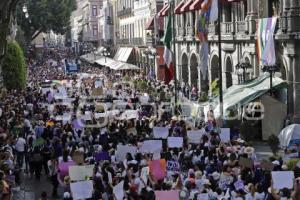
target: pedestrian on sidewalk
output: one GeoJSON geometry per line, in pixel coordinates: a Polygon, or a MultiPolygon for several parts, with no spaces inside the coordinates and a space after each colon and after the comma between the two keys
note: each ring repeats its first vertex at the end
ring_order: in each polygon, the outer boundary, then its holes
{"type": "Polygon", "coordinates": [[[53,186],[52,193],[52,197],[58,197],[57,190],[59,184],[57,176],[58,174],[58,162],[54,155],[53,155],[51,159],[48,162],[49,175],[51,179],[51,182],[53,186]]]}
{"type": "Polygon", "coordinates": [[[19,135],[16,140],[15,147],[15,148],[17,155],[17,163],[19,168],[22,168],[24,159],[26,145],[26,141],[22,135],[19,135]]]}

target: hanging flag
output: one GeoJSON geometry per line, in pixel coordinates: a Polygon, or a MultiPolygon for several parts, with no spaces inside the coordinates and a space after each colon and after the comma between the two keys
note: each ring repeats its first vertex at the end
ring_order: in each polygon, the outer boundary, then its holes
{"type": "Polygon", "coordinates": [[[267,18],[259,19],[258,22],[257,41],[257,45],[258,59],[260,63],[260,65],[271,65],[275,64],[276,60],[275,50],[274,39],[273,37],[276,25],[277,19],[277,17],[273,17],[271,18],[267,18]]]}
{"type": "Polygon", "coordinates": [[[209,22],[213,23],[214,22],[218,19],[218,0],[212,0],[210,11],[209,22]]]}
{"type": "Polygon", "coordinates": [[[172,38],[172,16],[170,13],[168,16],[167,26],[164,38],[164,44],[165,48],[164,49],[164,53],[163,57],[166,65],[167,65],[168,68],[167,73],[167,78],[166,82],[168,83],[169,82],[173,79],[174,73],[174,68],[172,58],[171,44],[172,38]]]}
{"type": "Polygon", "coordinates": [[[276,55],[275,51],[274,36],[275,26],[276,28],[277,17],[274,17],[269,20],[270,22],[267,24],[271,23],[271,29],[268,31],[266,33],[265,48],[263,52],[262,59],[263,65],[275,65],[276,63],[276,55]]]}
{"type": "Polygon", "coordinates": [[[207,41],[203,42],[202,42],[200,46],[200,52],[199,50],[200,58],[200,70],[202,73],[203,80],[206,80],[207,76],[208,66],[208,56],[209,52],[208,43],[207,41]]]}

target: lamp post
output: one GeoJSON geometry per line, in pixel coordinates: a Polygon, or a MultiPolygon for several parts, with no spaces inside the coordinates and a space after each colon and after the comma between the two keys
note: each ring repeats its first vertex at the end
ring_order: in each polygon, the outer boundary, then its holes
{"type": "Polygon", "coordinates": [[[145,49],[143,53],[145,56],[147,60],[146,69],[146,74],[147,72],[150,68],[149,59],[149,55],[151,55],[151,51],[150,48],[146,48],[148,49],[145,49]]]}
{"type": "Polygon", "coordinates": [[[106,49],[108,48],[104,48],[101,53],[101,56],[104,56],[105,60],[105,64],[106,62],[106,57],[110,56],[110,52],[106,49]]]}
{"type": "MultiPolygon", "coordinates": [[[[237,73],[239,76],[242,75],[242,79],[244,83],[246,80],[246,73],[251,73],[252,71],[252,66],[249,62],[249,61],[244,58],[235,66],[237,73]]],[[[239,83],[243,82],[242,81],[241,82],[239,78],[239,83]]]]}
{"type": "Polygon", "coordinates": [[[263,65],[262,67],[262,71],[264,72],[268,72],[270,76],[270,96],[272,96],[272,82],[273,74],[274,76],[275,72],[279,72],[280,70],[280,65],[276,64],[272,65],[263,65]]]}

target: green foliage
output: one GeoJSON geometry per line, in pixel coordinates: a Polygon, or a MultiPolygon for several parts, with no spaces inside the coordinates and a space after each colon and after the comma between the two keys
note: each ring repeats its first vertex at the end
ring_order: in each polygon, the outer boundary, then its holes
{"type": "Polygon", "coordinates": [[[72,13],[76,8],[76,0],[28,0],[26,1],[28,9],[29,17],[30,18],[26,19],[22,10],[22,5],[21,3],[17,10],[17,15],[18,21],[26,34],[27,41],[31,41],[40,33],[44,32],[44,33],[48,32],[52,30],[55,33],[61,34],[65,34],[70,24],[70,18],[72,13]]]}
{"type": "Polygon", "coordinates": [[[297,164],[300,160],[299,158],[292,158],[288,160],[286,164],[289,171],[290,169],[291,171],[295,169],[293,168],[295,168],[297,164]]]}
{"type": "Polygon", "coordinates": [[[146,92],[148,87],[147,83],[145,82],[147,81],[141,80],[137,82],[137,89],[141,91],[142,92],[146,92]]]}
{"type": "Polygon", "coordinates": [[[271,135],[270,137],[269,135],[268,142],[268,143],[274,155],[276,155],[279,150],[279,146],[280,142],[277,136],[273,135],[271,135]]]}
{"type": "Polygon", "coordinates": [[[202,93],[201,94],[201,95],[199,99],[199,102],[205,102],[209,100],[208,95],[208,94],[204,92],[202,93]]]}
{"type": "Polygon", "coordinates": [[[213,96],[218,96],[219,94],[219,86],[218,81],[220,80],[216,79],[211,83],[210,89],[211,87],[212,93],[213,96]]]}
{"type": "Polygon", "coordinates": [[[12,42],[7,44],[7,52],[4,58],[2,68],[3,78],[4,82],[4,86],[9,90],[15,89],[20,90],[25,88],[26,84],[27,70],[26,68],[24,55],[22,50],[18,43],[14,42],[12,42]]]}
{"type": "Polygon", "coordinates": [[[123,78],[123,80],[129,82],[130,81],[130,77],[127,75],[126,74],[123,78]]]}

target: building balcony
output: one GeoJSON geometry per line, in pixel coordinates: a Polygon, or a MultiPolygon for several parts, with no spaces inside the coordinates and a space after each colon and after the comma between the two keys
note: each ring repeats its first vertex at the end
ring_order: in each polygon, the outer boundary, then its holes
{"type": "Polygon", "coordinates": [[[177,37],[182,38],[185,36],[185,29],[183,27],[179,27],[176,29],[176,33],[177,37]]]}
{"type": "Polygon", "coordinates": [[[218,30],[216,25],[212,24],[209,24],[208,31],[209,34],[213,35],[218,34],[218,30]]]}
{"type": "Polygon", "coordinates": [[[130,39],[130,41],[131,45],[138,46],[144,46],[145,44],[144,39],[140,37],[138,38],[134,38],[130,39]]]}
{"type": "Polygon", "coordinates": [[[129,45],[129,38],[126,38],[122,39],[117,39],[117,44],[120,45],[129,45]]]}
{"type": "Polygon", "coordinates": [[[186,28],[186,32],[187,34],[185,35],[192,37],[195,35],[195,28],[190,26],[186,28]]]}
{"type": "Polygon", "coordinates": [[[147,36],[146,39],[146,46],[150,46],[154,47],[156,45],[163,45],[163,44],[162,40],[161,42],[160,39],[157,39],[156,43],[155,40],[154,36],[147,36]]]}
{"type": "Polygon", "coordinates": [[[222,34],[231,35],[235,33],[235,30],[234,23],[230,22],[224,22],[222,23],[221,24],[221,32],[222,34]]]}
{"type": "Polygon", "coordinates": [[[132,14],[132,8],[126,8],[117,12],[117,16],[120,17],[130,15],[132,14]]]}
{"type": "Polygon", "coordinates": [[[236,32],[239,34],[247,34],[248,32],[248,26],[247,21],[237,21],[236,24],[236,32]]]}

